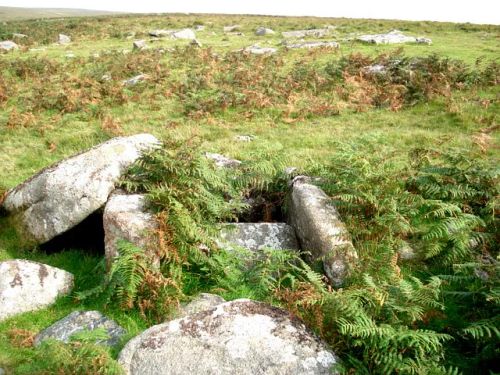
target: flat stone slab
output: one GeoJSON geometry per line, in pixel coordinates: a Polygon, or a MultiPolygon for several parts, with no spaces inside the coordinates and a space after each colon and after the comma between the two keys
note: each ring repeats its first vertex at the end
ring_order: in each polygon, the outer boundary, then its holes
{"type": "Polygon", "coordinates": [[[37,310],[48,306],[54,303],[58,297],[70,293],[73,287],[73,274],[60,269],[40,263],[26,260],[10,260],[8,261],[0,262],[0,321],[21,313],[37,310]]]}
{"type": "Polygon", "coordinates": [[[190,29],[181,29],[183,30],[179,30],[172,33],[171,36],[174,39],[185,39],[192,40],[196,39],[196,35],[194,31],[190,29]]]}
{"type": "Polygon", "coordinates": [[[119,362],[127,375],[191,374],[218,375],[254,375],[258,374],[275,375],[304,374],[339,374],[329,370],[338,360],[328,347],[299,320],[284,310],[259,302],[243,299],[220,304],[214,308],[152,327],[127,343],[119,355],[119,362]]]}
{"type": "Polygon", "coordinates": [[[367,43],[378,44],[402,44],[407,43],[428,44],[432,44],[431,39],[420,37],[407,36],[398,30],[393,30],[385,34],[370,34],[362,35],[357,38],[359,40],[367,43]]]}
{"type": "Polygon", "coordinates": [[[315,37],[319,38],[327,36],[330,32],[330,29],[326,28],[322,29],[318,29],[302,30],[288,31],[282,32],[282,36],[285,38],[298,38],[311,37],[315,37]]]}
{"type": "Polygon", "coordinates": [[[155,252],[155,248],[154,231],[158,228],[158,224],[155,215],[146,209],[146,203],[145,196],[141,194],[127,194],[123,191],[117,190],[110,195],[105,207],[103,217],[103,223],[105,235],[105,256],[109,267],[114,258],[118,256],[117,244],[119,240],[125,240],[143,249],[152,260],[154,264],[159,266],[160,258],[155,252]]]}
{"type": "Polygon", "coordinates": [[[149,134],[139,134],[131,136],[114,138],[87,151],[62,161],[46,168],[8,192],[2,206],[11,216],[11,221],[24,242],[34,245],[44,243],[61,234],[75,226],[104,205],[119,179],[129,166],[139,158],[143,152],[159,146],[160,142],[153,136],[149,134]]]}
{"type": "Polygon", "coordinates": [[[284,223],[229,223],[223,227],[220,233],[219,245],[224,248],[230,249],[236,246],[245,248],[251,251],[257,251],[264,248],[277,249],[287,249],[296,250],[300,249],[293,227],[284,223]]]}
{"type": "Polygon", "coordinates": [[[36,346],[40,345],[44,340],[51,339],[68,343],[72,335],[85,331],[92,331],[98,329],[104,329],[110,338],[103,341],[97,341],[97,343],[112,346],[118,343],[121,337],[125,334],[125,330],[114,321],[109,319],[97,311],[75,311],[42,331],[35,337],[34,344],[36,346]]]}
{"type": "Polygon", "coordinates": [[[244,51],[252,54],[259,55],[266,55],[275,54],[277,51],[277,49],[272,47],[262,47],[258,45],[254,45],[245,48],[244,51]]]}
{"type": "Polygon", "coordinates": [[[67,35],[63,34],[59,34],[58,37],[58,43],[62,45],[65,45],[71,43],[71,37],[67,35]]]}
{"type": "Polygon", "coordinates": [[[323,48],[339,48],[339,44],[337,42],[333,41],[316,41],[314,42],[312,41],[310,42],[286,43],[288,44],[284,45],[288,48],[293,49],[304,49],[323,48]]]}
{"type": "Polygon", "coordinates": [[[326,276],[334,286],[341,286],[351,267],[357,259],[357,254],[352,244],[348,231],[341,219],[339,214],[330,198],[318,187],[310,183],[310,179],[304,176],[298,176],[293,179],[291,192],[288,218],[290,223],[294,228],[303,250],[310,252],[308,259],[311,263],[321,259],[326,276]]]}

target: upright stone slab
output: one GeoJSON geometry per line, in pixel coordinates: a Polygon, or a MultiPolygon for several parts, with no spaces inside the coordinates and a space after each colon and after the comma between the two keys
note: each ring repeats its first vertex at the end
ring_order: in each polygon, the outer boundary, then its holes
{"type": "Polygon", "coordinates": [[[36,346],[40,345],[45,340],[52,339],[68,343],[72,335],[85,331],[93,331],[97,329],[104,329],[109,337],[107,340],[98,340],[97,343],[112,346],[117,344],[122,336],[125,334],[125,330],[114,321],[109,319],[97,311],[75,311],[42,331],[35,337],[34,344],[36,346]]]}
{"type": "Polygon", "coordinates": [[[299,245],[295,233],[294,228],[284,223],[267,223],[228,223],[222,229],[220,234],[219,245],[224,248],[229,249],[236,246],[245,248],[251,251],[257,251],[264,248],[277,249],[288,249],[299,250],[299,245]]]}
{"type": "Polygon", "coordinates": [[[127,343],[119,356],[119,361],[127,375],[157,375],[164,374],[189,375],[193,374],[216,375],[254,375],[258,374],[275,375],[304,374],[315,375],[338,374],[330,369],[338,360],[323,341],[319,339],[299,320],[284,310],[262,303],[244,299],[219,304],[214,308],[152,327],[127,343]]]}
{"type": "Polygon", "coordinates": [[[92,213],[102,207],[115,187],[116,183],[129,166],[139,158],[143,152],[159,146],[159,142],[155,137],[149,134],[140,134],[131,136],[114,138],[87,151],[64,160],[43,170],[8,192],[2,206],[11,216],[11,221],[26,244],[41,244],[77,225],[92,213]]]}
{"type": "Polygon", "coordinates": [[[145,196],[140,194],[126,194],[119,190],[112,193],[104,209],[103,223],[105,234],[105,256],[109,267],[113,260],[118,254],[117,244],[119,240],[125,240],[143,249],[152,260],[154,265],[159,265],[159,257],[155,252],[156,249],[154,232],[158,227],[156,218],[153,213],[146,210],[145,201],[145,196]]]}
{"type": "Polygon", "coordinates": [[[291,192],[288,219],[295,230],[300,242],[302,250],[310,252],[309,261],[314,262],[321,259],[326,276],[334,286],[341,286],[351,267],[357,259],[357,254],[350,239],[349,234],[330,198],[318,187],[310,183],[308,177],[298,176],[293,180],[291,192]]]}
{"type": "Polygon", "coordinates": [[[48,306],[54,303],[58,297],[70,293],[73,287],[73,274],[60,269],[39,263],[26,260],[10,260],[8,261],[0,262],[0,321],[20,313],[37,310],[48,306]]]}

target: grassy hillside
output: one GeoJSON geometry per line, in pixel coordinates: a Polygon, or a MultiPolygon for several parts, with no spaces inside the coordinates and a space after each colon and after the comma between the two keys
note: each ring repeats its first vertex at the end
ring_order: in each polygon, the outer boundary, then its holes
{"type": "MultiPolygon", "coordinates": [[[[188,258],[191,266],[176,264],[182,277],[166,273],[157,277],[174,278],[183,293],[167,291],[167,300],[186,299],[200,291],[216,291],[228,298],[247,297],[262,299],[287,308],[303,318],[341,355],[351,373],[486,373],[500,370],[494,360],[499,356],[498,307],[499,274],[498,244],[499,86],[500,26],[443,23],[313,18],[195,15],[123,16],[22,21],[10,21],[0,25],[0,40],[11,39],[13,33],[27,33],[18,51],[0,54],[0,195],[47,165],[118,135],[149,132],[166,141],[180,164],[168,165],[173,181],[183,187],[185,163],[205,151],[218,152],[244,161],[252,173],[276,174],[281,166],[295,166],[305,173],[324,177],[323,188],[333,197],[351,232],[361,260],[343,291],[336,292],[314,282],[306,271],[299,272],[271,257],[275,267],[298,278],[295,285],[266,280],[260,284],[243,274],[223,274],[227,259],[188,258]],[[331,26],[331,35],[322,39],[339,41],[340,49],[288,50],[282,44],[281,31],[331,26]],[[433,45],[367,45],[354,40],[361,33],[387,32],[393,29],[432,39],[433,45]],[[203,47],[191,46],[187,40],[151,39],[147,33],[153,29],[175,29],[204,26],[196,35],[203,47]],[[279,49],[275,56],[255,56],[239,51],[253,44],[279,49]],[[416,261],[405,262],[398,253],[408,245],[421,254],[416,261]],[[367,74],[367,66],[379,64],[390,68],[386,75],[367,74]],[[253,34],[257,26],[271,27],[277,34],[261,37],[253,34]],[[59,32],[72,36],[72,43],[64,46],[55,44],[59,32]],[[143,73],[148,78],[132,87],[122,81],[143,73]],[[241,34],[223,34],[222,26],[239,24],[241,34]],[[131,50],[135,39],[148,40],[147,50],[131,50]],[[255,135],[254,142],[236,143],[235,135],[255,135]],[[197,144],[190,152],[178,144],[197,144]]],[[[74,309],[102,309],[134,334],[171,313],[171,309],[145,314],[134,302],[126,308],[115,300],[107,305],[99,298],[80,300],[68,297],[49,309],[22,315],[0,323],[0,366],[16,373],[31,373],[44,354],[27,346],[33,334],[74,309]]],[[[52,255],[19,246],[14,232],[0,216],[0,260],[22,257],[39,260],[75,273],[78,292],[100,285],[104,273],[97,265],[101,258],[77,249],[52,255]]],[[[268,185],[278,189],[278,177],[258,176],[257,181],[272,179],[268,185]]],[[[63,366],[57,361],[45,363],[48,373],[63,366]]],[[[184,250],[191,242],[177,237],[184,250]]],[[[190,197],[176,197],[183,206],[190,197]]],[[[202,202],[188,202],[203,211],[202,202]]],[[[169,210],[160,202],[156,202],[158,210],[169,210]]]]}
{"type": "Polygon", "coordinates": [[[78,17],[101,16],[115,14],[120,12],[114,12],[94,10],[82,9],[56,8],[30,8],[14,7],[0,6],[0,21],[8,21],[19,20],[36,19],[57,18],[78,17]]]}

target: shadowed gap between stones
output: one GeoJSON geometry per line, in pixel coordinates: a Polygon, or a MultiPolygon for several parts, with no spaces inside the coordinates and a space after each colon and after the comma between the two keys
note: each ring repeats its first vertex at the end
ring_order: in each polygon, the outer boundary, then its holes
{"type": "Polygon", "coordinates": [[[105,252],[104,243],[103,210],[104,209],[100,209],[90,215],[79,224],[67,231],[55,237],[49,241],[39,246],[40,250],[41,250],[48,254],[58,253],[65,250],[74,249],[82,250],[86,253],[93,255],[104,255],[105,252]]]}

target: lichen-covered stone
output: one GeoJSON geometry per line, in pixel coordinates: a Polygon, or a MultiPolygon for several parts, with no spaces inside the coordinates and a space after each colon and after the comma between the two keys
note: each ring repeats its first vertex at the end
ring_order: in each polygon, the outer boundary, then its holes
{"type": "Polygon", "coordinates": [[[206,152],[205,157],[213,161],[217,167],[222,168],[235,168],[240,166],[241,165],[241,161],[234,159],[229,158],[221,154],[216,153],[212,153],[206,152]]]}
{"type": "Polygon", "coordinates": [[[136,50],[142,50],[147,48],[147,45],[145,40],[137,40],[133,42],[133,49],[136,50]]]}
{"type": "Polygon", "coordinates": [[[117,244],[119,240],[125,240],[132,243],[144,250],[152,260],[154,265],[159,265],[159,257],[155,252],[154,231],[158,228],[158,224],[154,214],[146,209],[145,200],[145,196],[141,194],[125,194],[123,191],[117,190],[110,195],[105,207],[103,217],[103,223],[105,235],[105,256],[109,267],[113,260],[118,255],[117,244]]]}
{"type": "Polygon", "coordinates": [[[3,50],[8,51],[18,49],[19,47],[15,42],[8,40],[6,41],[0,41],[0,50],[3,50]]]}
{"type": "Polygon", "coordinates": [[[180,308],[179,313],[179,317],[183,317],[194,314],[211,309],[217,306],[222,303],[227,302],[223,298],[217,295],[208,293],[201,293],[191,301],[180,308]]]}
{"type": "Polygon", "coordinates": [[[243,50],[246,52],[257,55],[264,55],[275,54],[277,51],[277,49],[272,47],[262,47],[258,45],[254,45],[246,48],[243,50]]]}
{"type": "Polygon", "coordinates": [[[171,37],[174,39],[185,39],[192,40],[196,39],[196,35],[194,31],[190,29],[181,29],[183,30],[176,31],[171,34],[171,37]]]}
{"type": "Polygon", "coordinates": [[[75,311],[42,331],[35,337],[34,345],[39,346],[44,340],[53,339],[67,343],[72,335],[84,331],[92,331],[98,329],[104,329],[109,337],[107,340],[101,341],[98,340],[97,343],[112,346],[117,344],[122,336],[125,334],[125,330],[114,321],[109,319],[97,311],[75,311]]]}
{"type": "Polygon", "coordinates": [[[417,38],[412,36],[408,36],[404,34],[398,30],[393,30],[385,34],[370,34],[362,35],[357,38],[359,40],[367,43],[380,44],[400,44],[407,43],[428,44],[432,44],[431,40],[427,38],[417,38]]]}
{"type": "Polygon", "coordinates": [[[337,42],[333,41],[309,41],[311,42],[307,42],[287,43],[286,46],[287,48],[294,49],[300,49],[327,48],[339,48],[339,44],[337,42]]]}
{"type": "Polygon", "coordinates": [[[59,34],[58,37],[58,43],[62,45],[68,44],[71,43],[71,37],[64,34],[59,34]]]}
{"type": "Polygon", "coordinates": [[[152,327],[127,343],[119,356],[119,362],[123,367],[127,375],[191,374],[244,375],[335,374],[329,369],[338,362],[336,357],[323,342],[319,339],[299,320],[284,310],[262,303],[243,299],[220,304],[214,308],[152,327]]]}
{"type": "Polygon", "coordinates": [[[222,229],[220,233],[219,245],[224,248],[229,249],[236,246],[245,248],[251,251],[257,251],[264,248],[277,249],[289,249],[298,250],[299,246],[293,227],[284,223],[233,223],[225,225],[222,229]]]}
{"type": "Polygon", "coordinates": [[[263,27],[258,27],[255,32],[256,35],[259,36],[272,35],[276,33],[271,29],[263,27]]]}
{"type": "Polygon", "coordinates": [[[288,216],[290,224],[294,227],[302,249],[310,253],[308,260],[313,263],[318,260],[322,260],[325,274],[334,286],[340,286],[348,273],[350,268],[357,259],[357,254],[350,239],[349,234],[330,198],[318,187],[310,183],[308,178],[299,175],[293,180],[288,216]]]}
{"type": "Polygon", "coordinates": [[[159,141],[153,136],[149,134],[140,134],[131,136],[114,138],[87,151],[64,160],[43,170],[8,192],[2,206],[12,216],[12,222],[25,242],[32,244],[41,244],[70,229],[81,222],[92,213],[102,207],[107,200],[110,193],[115,189],[115,185],[127,168],[141,156],[143,151],[149,150],[159,145],[159,141]]]}
{"type": "Polygon", "coordinates": [[[56,301],[57,297],[70,293],[73,287],[73,275],[63,270],[43,264],[26,260],[11,260],[0,262],[0,321],[17,314],[40,309],[48,306],[56,301]]]}
{"type": "Polygon", "coordinates": [[[311,37],[315,37],[319,38],[327,36],[330,32],[331,31],[327,28],[323,28],[325,29],[318,29],[302,30],[288,31],[282,32],[282,36],[285,38],[298,38],[311,37]]]}

